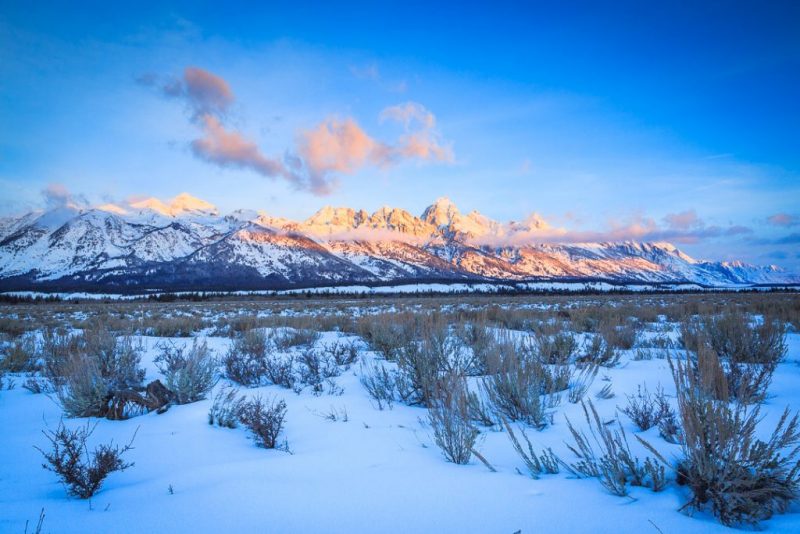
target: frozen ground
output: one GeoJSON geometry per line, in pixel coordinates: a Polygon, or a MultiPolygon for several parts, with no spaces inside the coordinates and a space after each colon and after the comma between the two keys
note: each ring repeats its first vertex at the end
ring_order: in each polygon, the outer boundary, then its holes
{"type": "MultiPolygon", "coordinates": [[[[27,519],[34,525],[42,507],[46,515],[43,532],[112,532],[116,533],[193,532],[607,532],[664,533],[729,531],[707,514],[686,515],[678,511],[687,496],[672,480],[666,490],[657,494],[646,488],[632,488],[631,499],[612,496],[594,479],[574,479],[564,472],[532,480],[513,450],[505,432],[482,429],[478,450],[498,469],[493,473],[475,459],[465,467],[446,462],[421,421],[427,410],[395,404],[392,410],[377,410],[359,381],[357,364],[336,379],[344,394],[313,396],[307,388],[299,394],[274,386],[245,390],[246,394],[275,394],[289,403],[285,433],[291,453],[257,448],[243,429],[223,429],[207,424],[210,400],[174,407],[161,416],[153,413],[123,421],[100,420],[92,440],[126,442],[139,429],[129,458],[136,465],[123,473],[113,473],[91,502],[68,498],[54,474],[41,468],[42,455],[33,448],[47,444],[41,429],[56,427],[62,414],[57,403],[44,395],[35,395],[20,387],[0,393],[0,532],[24,532],[27,519]],[[323,417],[332,410],[347,414],[347,421],[331,421],[323,417]]],[[[660,383],[669,395],[675,394],[666,359],[633,361],[634,351],[626,351],[621,363],[614,369],[602,369],[589,394],[604,419],[610,419],[637,385],[646,382],[652,392],[660,383]],[[607,383],[609,379],[616,396],[607,400],[596,399],[593,394],[607,383]]],[[[800,334],[788,335],[789,355],[778,369],[763,410],[765,427],[773,425],[786,405],[800,409],[800,334]]],[[[536,446],[551,446],[563,459],[573,459],[564,443],[568,438],[565,415],[580,426],[584,423],[579,407],[564,400],[555,412],[554,424],[541,432],[527,430],[536,446]]],[[[796,507],[762,524],[763,529],[776,532],[800,532],[800,510],[796,507]]],[[[144,337],[144,362],[150,379],[159,377],[152,361],[159,338],[144,337]]],[[[660,438],[655,428],[643,434],[667,456],[677,448],[660,438]]],[[[626,416],[619,415],[635,451],[644,452],[633,437],[637,430],[626,416]]],[[[207,342],[218,354],[226,351],[229,339],[212,337],[207,342]]],[[[317,344],[330,343],[339,333],[325,333],[317,344]]],[[[67,419],[68,426],[85,424],[85,420],[67,419]]]]}

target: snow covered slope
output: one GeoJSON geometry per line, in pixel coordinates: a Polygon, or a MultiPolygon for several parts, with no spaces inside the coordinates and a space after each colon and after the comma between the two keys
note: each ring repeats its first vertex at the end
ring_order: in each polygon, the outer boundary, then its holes
{"type": "Polygon", "coordinates": [[[0,220],[0,289],[24,290],[193,289],[273,289],[353,283],[578,280],[655,283],[689,282],[707,286],[800,283],[800,278],[773,266],[759,267],[736,262],[711,262],[692,259],[669,243],[606,243],[556,244],[536,242],[536,233],[550,227],[536,215],[522,222],[499,223],[475,211],[465,215],[447,198],[439,199],[418,217],[401,208],[384,207],[373,213],[345,207],[324,207],[305,221],[297,222],[243,209],[223,217],[213,205],[184,193],[168,202],[152,198],[123,205],[108,204],[83,211],[72,206],[0,220]],[[524,235],[526,240],[511,239],[524,235]]]}

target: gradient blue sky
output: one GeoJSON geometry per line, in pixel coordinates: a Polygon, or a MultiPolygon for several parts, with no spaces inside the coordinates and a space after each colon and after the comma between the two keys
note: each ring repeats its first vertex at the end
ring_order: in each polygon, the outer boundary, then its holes
{"type": "Polygon", "coordinates": [[[387,203],[418,213],[438,196],[448,196],[465,211],[476,209],[497,220],[523,219],[535,211],[556,226],[617,238],[674,238],[679,247],[700,258],[772,263],[800,271],[800,3],[792,2],[536,3],[404,2],[249,4],[230,1],[218,8],[209,3],[30,3],[0,1],[0,211],[7,214],[44,206],[43,189],[57,182],[89,204],[145,196],[168,198],[186,190],[227,210],[243,207],[303,219],[327,203],[374,210],[387,203]],[[223,115],[225,129],[256,145],[262,155],[279,158],[299,151],[305,136],[327,120],[352,121],[371,140],[401,151],[409,131],[396,121],[381,119],[382,109],[409,102],[424,107],[436,120],[421,130],[427,139],[452,152],[452,157],[396,157],[388,164],[365,161],[341,165],[326,176],[338,182],[332,193],[323,196],[246,168],[218,165],[198,157],[190,143],[204,135],[186,99],[165,97],[163,86],[181,81],[186,67],[196,67],[224,79],[235,97],[223,115]]]}

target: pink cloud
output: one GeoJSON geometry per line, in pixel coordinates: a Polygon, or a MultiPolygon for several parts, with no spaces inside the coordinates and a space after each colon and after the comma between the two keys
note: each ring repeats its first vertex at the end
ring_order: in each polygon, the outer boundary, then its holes
{"type": "Polygon", "coordinates": [[[435,116],[420,104],[411,101],[386,108],[380,113],[380,121],[391,120],[402,123],[407,130],[415,123],[419,124],[424,129],[431,129],[435,127],[436,121],[435,116]]]}
{"type": "Polygon", "coordinates": [[[775,226],[788,227],[794,226],[800,224],[800,220],[797,216],[784,213],[777,213],[767,218],[768,223],[775,226]]]}
{"type": "Polygon", "coordinates": [[[289,171],[285,164],[281,161],[264,156],[256,144],[246,139],[239,132],[226,130],[216,117],[205,115],[201,117],[204,136],[191,142],[191,147],[195,155],[200,158],[223,167],[231,167],[248,168],[264,176],[271,177],[283,177],[298,187],[302,187],[303,183],[299,176],[289,171]]]}
{"type": "Polygon", "coordinates": [[[597,231],[578,230],[551,226],[540,218],[529,218],[529,221],[537,220],[537,224],[522,224],[505,225],[499,234],[483,236],[472,241],[476,245],[501,246],[521,246],[542,243],[586,243],[636,241],[649,242],[662,242],[666,241],[682,244],[692,244],[705,240],[751,233],[752,229],[742,226],[731,226],[727,227],[707,226],[699,217],[686,215],[694,211],[690,210],[671,218],[665,217],[668,226],[659,225],[654,219],[637,215],[626,221],[609,221],[608,226],[605,230],[597,231]],[[684,223],[684,228],[676,228],[675,224],[684,223]]]}
{"type": "Polygon", "coordinates": [[[664,219],[670,228],[671,228],[684,230],[704,225],[698,216],[694,209],[690,209],[679,213],[665,215],[664,219]]]}
{"type": "MultiPolygon", "coordinates": [[[[224,79],[208,71],[195,67],[186,67],[181,78],[161,85],[161,89],[166,96],[183,100],[191,112],[191,119],[202,131],[203,136],[190,142],[193,154],[204,161],[223,167],[248,169],[270,178],[282,177],[296,187],[318,195],[330,194],[338,183],[337,174],[353,173],[367,165],[384,166],[408,160],[451,162],[454,158],[451,146],[442,143],[435,129],[436,117],[420,104],[409,102],[384,109],[379,120],[393,120],[403,124],[405,133],[394,144],[384,143],[373,138],[352,118],[329,118],[310,130],[301,133],[294,151],[289,151],[280,159],[265,156],[255,142],[225,124],[228,111],[235,99],[233,91],[224,79]]],[[[144,75],[137,80],[144,85],[152,86],[158,84],[158,78],[153,75],[144,75]]]]}
{"type": "Polygon", "coordinates": [[[375,164],[384,164],[388,161],[389,147],[374,140],[351,118],[343,119],[329,118],[312,130],[304,133],[300,145],[299,152],[304,159],[309,168],[318,173],[324,173],[332,171],[347,173],[353,172],[368,162],[375,164]]]}
{"type": "MultiPolygon", "coordinates": [[[[202,116],[211,114],[217,116],[223,116],[234,101],[235,97],[228,83],[222,78],[210,72],[200,68],[191,66],[184,69],[182,78],[172,80],[162,85],[162,92],[169,97],[182,99],[191,111],[193,120],[202,121],[202,116]]],[[[156,78],[150,74],[139,78],[145,85],[151,85],[156,82],[156,78]]]]}

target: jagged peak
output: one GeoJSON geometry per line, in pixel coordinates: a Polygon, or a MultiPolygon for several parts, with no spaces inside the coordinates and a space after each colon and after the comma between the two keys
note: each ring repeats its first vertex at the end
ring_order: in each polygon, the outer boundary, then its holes
{"type": "Polygon", "coordinates": [[[456,205],[447,197],[439,197],[434,203],[426,208],[422,214],[421,219],[437,227],[446,227],[452,222],[454,218],[460,215],[460,212],[456,205]]]}

